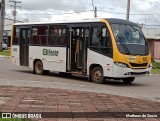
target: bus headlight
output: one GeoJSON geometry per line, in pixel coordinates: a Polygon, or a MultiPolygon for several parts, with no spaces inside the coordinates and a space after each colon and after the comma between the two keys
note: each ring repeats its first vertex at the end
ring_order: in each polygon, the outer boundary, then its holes
{"type": "Polygon", "coordinates": [[[128,66],[126,64],[118,62],[115,62],[114,64],[120,67],[122,67],[127,68],[128,66]]]}

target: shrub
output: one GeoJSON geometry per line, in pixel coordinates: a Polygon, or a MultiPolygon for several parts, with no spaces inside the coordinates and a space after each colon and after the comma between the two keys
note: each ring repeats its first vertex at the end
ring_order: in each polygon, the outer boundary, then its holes
{"type": "Polygon", "coordinates": [[[160,63],[153,61],[152,63],[153,65],[153,69],[160,69],[160,63]]]}

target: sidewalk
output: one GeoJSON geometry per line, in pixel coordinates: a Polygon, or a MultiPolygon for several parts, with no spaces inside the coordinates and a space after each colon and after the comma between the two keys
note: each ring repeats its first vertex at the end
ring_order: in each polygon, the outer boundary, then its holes
{"type": "Polygon", "coordinates": [[[160,60],[156,60],[154,61],[160,63],[160,60]]]}
{"type": "Polygon", "coordinates": [[[0,55],[0,58],[10,58],[10,56],[6,56],[0,55]]]}
{"type": "Polygon", "coordinates": [[[0,55],[1,58],[6,57],[1,55],[0,55]]]}
{"type": "MultiPolygon", "coordinates": [[[[95,93],[79,91],[68,90],[62,89],[40,88],[30,87],[26,87],[6,86],[0,86],[0,112],[67,112],[65,113],[73,112],[121,112],[119,113],[126,112],[136,113],[139,112],[159,112],[160,115],[160,102],[157,102],[137,99],[120,96],[116,96],[112,95],[95,93]]],[[[117,119],[111,118],[100,118],[102,117],[90,118],[90,119],[82,115],[82,118],[77,118],[75,117],[75,120],[71,118],[70,119],[66,118],[61,119],[62,120],[67,121],[73,121],[71,120],[77,121],[81,120],[82,121],[93,121],[91,120],[98,121],[138,121],[136,120],[143,121],[160,121],[160,117],[159,119],[153,118],[139,118],[133,119],[121,118],[117,119]]],[[[39,119],[42,121],[52,121],[53,119],[49,118],[51,119],[39,119]]],[[[58,121],[61,120],[56,118],[55,119],[54,117],[54,121],[58,121]]],[[[72,113],[71,113],[71,117],[74,117],[72,113]]]]}

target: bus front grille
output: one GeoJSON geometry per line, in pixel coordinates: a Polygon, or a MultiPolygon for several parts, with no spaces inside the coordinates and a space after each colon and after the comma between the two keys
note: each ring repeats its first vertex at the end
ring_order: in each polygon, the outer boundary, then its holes
{"type": "Polygon", "coordinates": [[[131,63],[129,64],[133,67],[141,67],[139,68],[143,67],[147,67],[148,63],[139,64],[131,63]]]}

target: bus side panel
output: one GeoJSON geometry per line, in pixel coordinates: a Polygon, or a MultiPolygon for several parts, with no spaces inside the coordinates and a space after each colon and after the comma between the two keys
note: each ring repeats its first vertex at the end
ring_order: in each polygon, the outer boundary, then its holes
{"type": "Polygon", "coordinates": [[[29,49],[29,67],[32,68],[33,68],[33,63],[35,59],[38,59],[42,61],[43,63],[43,68],[44,70],[48,70],[60,72],[66,72],[66,47],[44,47],[34,46],[30,46],[29,49]]]}
{"type": "Polygon", "coordinates": [[[88,56],[87,61],[87,75],[89,75],[89,69],[92,64],[97,64],[101,66],[102,66],[104,74],[104,76],[109,77],[113,77],[113,59],[106,56],[93,51],[89,49],[88,48],[88,53],[87,58],[88,56]]]}
{"type": "Polygon", "coordinates": [[[17,45],[12,45],[12,58],[11,56],[12,60],[12,63],[17,65],[20,66],[20,47],[17,45]]]}

